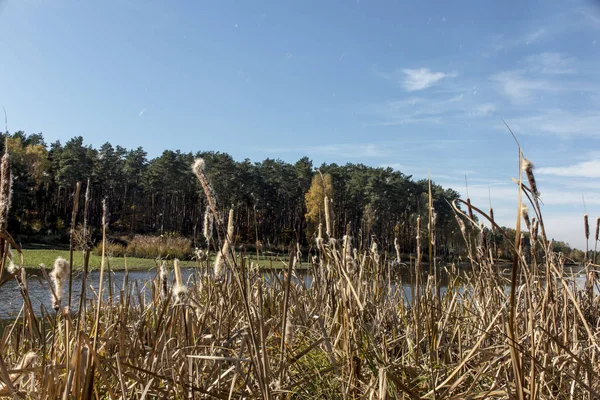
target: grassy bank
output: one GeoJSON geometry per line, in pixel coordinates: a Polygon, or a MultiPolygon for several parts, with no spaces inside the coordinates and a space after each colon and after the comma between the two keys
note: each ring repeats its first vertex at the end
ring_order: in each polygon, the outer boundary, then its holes
{"type": "MultiPolygon", "coordinates": [[[[37,268],[40,264],[44,264],[48,268],[52,268],[54,261],[57,257],[62,257],[69,261],[69,250],[35,249],[23,249],[24,266],[27,268],[37,268]]],[[[254,254],[249,259],[249,261],[259,264],[261,269],[268,269],[272,268],[279,269],[284,268],[287,264],[287,256],[280,257],[276,256],[267,256],[259,258],[258,263],[254,254]]],[[[133,270],[146,270],[158,267],[155,259],[131,257],[127,257],[126,260],[128,269],[133,270]]],[[[125,269],[125,257],[108,257],[107,259],[110,264],[111,269],[115,271],[125,269]]],[[[74,269],[82,269],[83,261],[83,257],[82,252],[78,251],[73,253],[73,261],[74,269]]],[[[92,270],[100,268],[101,260],[101,256],[92,253],[90,256],[89,266],[92,270]]],[[[196,261],[182,260],[181,267],[193,267],[198,265],[196,261]]],[[[214,255],[209,258],[209,264],[214,262],[214,255]]]]}

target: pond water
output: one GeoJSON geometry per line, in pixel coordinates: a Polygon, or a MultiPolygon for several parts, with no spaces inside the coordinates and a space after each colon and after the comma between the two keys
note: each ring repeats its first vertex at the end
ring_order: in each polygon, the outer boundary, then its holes
{"type": "MultiPolygon", "coordinates": [[[[51,297],[48,283],[39,270],[28,270],[28,290],[34,311],[38,316],[42,314],[42,309],[47,313],[53,313],[51,297]]],[[[24,304],[17,281],[13,279],[3,285],[0,289],[0,319],[11,319],[18,315],[24,304]]],[[[127,280],[138,287],[143,296],[149,299],[152,292],[152,281],[156,275],[156,269],[145,271],[130,271],[127,280]]],[[[99,288],[99,271],[92,271],[88,275],[86,284],[88,288],[87,293],[87,300],[93,300],[99,288]]],[[[81,293],[82,272],[75,272],[73,276],[72,293],[72,309],[77,309],[81,293]]],[[[117,300],[125,278],[125,271],[113,271],[111,275],[113,297],[117,300]]],[[[407,268],[400,268],[399,271],[402,284],[406,300],[410,301],[411,295],[411,276],[407,268]]],[[[183,277],[185,281],[193,282],[201,271],[196,268],[182,268],[183,277]]],[[[585,280],[584,275],[580,269],[570,271],[574,276],[573,280],[578,287],[583,287],[585,280]]],[[[297,272],[306,286],[310,287],[312,283],[312,276],[307,272],[297,272]]],[[[274,274],[281,276],[282,272],[264,272],[267,282],[275,279],[274,274]]],[[[108,277],[105,273],[104,282],[104,297],[108,299],[108,277]]],[[[68,298],[68,282],[64,288],[62,304],[66,305],[68,298]]],[[[442,292],[447,288],[447,277],[442,273],[442,292]]],[[[400,289],[399,285],[393,284],[394,289],[400,289]]]]}

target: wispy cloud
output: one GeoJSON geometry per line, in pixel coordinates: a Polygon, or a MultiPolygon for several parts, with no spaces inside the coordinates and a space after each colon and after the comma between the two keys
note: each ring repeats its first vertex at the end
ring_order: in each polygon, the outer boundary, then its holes
{"type": "Polygon", "coordinates": [[[139,112],[139,116],[141,117],[146,113],[147,109],[145,108],[144,108],[139,112]]]}
{"type": "Polygon", "coordinates": [[[537,173],[542,174],[569,177],[600,178],[600,160],[593,160],[591,161],[587,161],[576,164],[558,167],[546,167],[537,169],[537,173]]]}
{"type": "Polygon", "coordinates": [[[494,113],[496,109],[495,105],[491,103],[487,103],[476,106],[473,110],[471,115],[478,116],[488,116],[494,113]]]}
{"type": "Polygon", "coordinates": [[[403,69],[404,76],[400,83],[406,91],[419,91],[430,87],[436,84],[444,78],[455,77],[456,73],[433,72],[426,68],[422,68],[418,69],[403,69]]]}
{"type": "Polygon", "coordinates": [[[528,45],[531,44],[538,42],[549,34],[549,30],[546,28],[540,28],[531,31],[527,33],[523,39],[523,42],[528,45]]]}
{"type": "Polygon", "coordinates": [[[572,74],[577,72],[574,66],[575,59],[560,53],[550,52],[543,52],[545,53],[533,54],[526,57],[524,61],[531,72],[547,74],[572,74]]]}
{"type": "Polygon", "coordinates": [[[499,85],[500,92],[508,98],[513,103],[519,105],[530,103],[533,99],[535,94],[541,92],[549,90],[554,86],[548,83],[550,82],[528,78],[523,75],[521,71],[507,71],[495,74],[490,77],[491,81],[499,85]]]}

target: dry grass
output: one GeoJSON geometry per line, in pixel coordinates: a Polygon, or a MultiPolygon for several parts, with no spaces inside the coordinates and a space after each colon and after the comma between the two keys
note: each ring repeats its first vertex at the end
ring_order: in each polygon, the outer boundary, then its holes
{"type": "MultiPolygon", "coordinates": [[[[457,216],[467,227],[463,230],[474,269],[466,276],[449,267],[432,266],[432,274],[425,275],[419,263],[404,265],[416,278],[408,294],[404,292],[396,274],[391,274],[391,260],[374,245],[350,253],[350,242],[322,236],[311,254],[312,285],[306,287],[301,279],[292,279],[301,265],[293,256],[284,275],[260,275],[253,266],[226,261],[225,279],[216,279],[210,274],[199,273],[188,283],[171,279],[165,292],[158,276],[151,285],[152,297],[143,297],[137,284],[125,284],[118,299],[103,301],[93,292],[85,310],[76,314],[51,312],[39,321],[28,307],[26,275],[19,275],[25,307],[22,314],[5,328],[0,344],[0,379],[3,393],[34,398],[190,398],[257,398],[474,399],[505,398],[590,399],[599,397],[598,335],[599,319],[595,264],[587,264],[586,288],[580,289],[565,276],[563,256],[552,251],[552,245],[546,239],[536,194],[520,178],[517,190],[529,201],[531,218],[536,220],[543,235],[536,237],[546,256],[542,259],[528,258],[517,239],[511,279],[499,274],[485,237],[469,214],[478,214],[481,220],[492,219],[471,203],[466,214],[456,207],[457,216]],[[448,290],[440,291],[441,274],[448,275],[448,290]]],[[[435,237],[432,231],[422,230],[420,243],[431,243],[426,250],[435,257],[435,237]]],[[[521,221],[521,199],[517,211],[521,221]]],[[[227,230],[220,225],[223,238],[227,230]]]]}
{"type": "MultiPolygon", "coordinates": [[[[121,244],[108,241],[105,246],[107,254],[113,257],[121,257],[125,256],[143,258],[167,258],[172,259],[176,258],[183,259],[190,259],[194,254],[190,239],[184,237],[135,235],[131,241],[125,246],[121,244]]],[[[101,244],[94,249],[94,254],[101,255],[101,244]]]]}

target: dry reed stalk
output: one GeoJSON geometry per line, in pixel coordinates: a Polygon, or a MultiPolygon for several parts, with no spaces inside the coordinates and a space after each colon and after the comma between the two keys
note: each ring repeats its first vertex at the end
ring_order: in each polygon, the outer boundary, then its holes
{"type": "MultiPolygon", "coordinates": [[[[81,182],[77,182],[73,196],[73,207],[71,219],[71,224],[69,246],[69,265],[73,265],[74,238],[76,219],[78,211],[79,198],[81,186],[81,182]]],[[[72,288],[72,268],[69,271],[69,280],[68,303],[68,307],[71,308],[72,288]]]]}
{"type": "Polygon", "coordinates": [[[325,196],[324,199],[325,221],[326,219],[326,233],[329,239],[332,236],[331,225],[330,217],[329,200],[327,196],[325,196]]]}
{"type": "MultiPolygon", "coordinates": [[[[12,196],[11,194],[12,178],[8,152],[5,152],[0,162],[0,231],[4,236],[7,232],[8,222],[8,216],[11,204],[12,196]]],[[[2,277],[5,265],[7,254],[7,241],[3,236],[0,240],[0,277],[2,277]]]]}
{"type": "Polygon", "coordinates": [[[230,208],[228,220],[227,230],[223,244],[222,248],[217,254],[215,259],[214,268],[213,266],[214,271],[215,279],[220,280],[224,279],[227,271],[227,267],[230,261],[229,256],[230,249],[233,236],[234,232],[234,210],[230,208]]]}
{"type": "Polygon", "coordinates": [[[183,303],[186,299],[188,288],[183,282],[182,275],[178,259],[174,259],[174,264],[175,284],[173,288],[173,294],[176,304],[183,303]]]}

